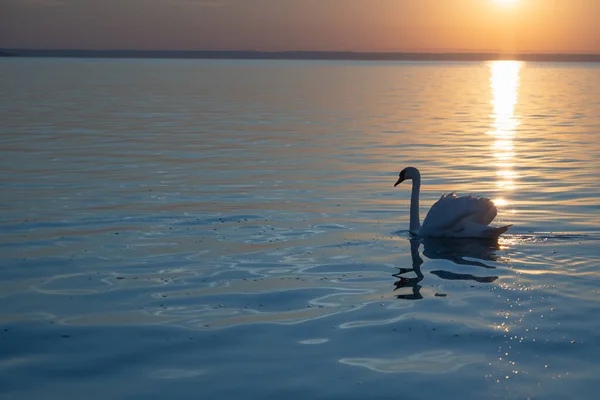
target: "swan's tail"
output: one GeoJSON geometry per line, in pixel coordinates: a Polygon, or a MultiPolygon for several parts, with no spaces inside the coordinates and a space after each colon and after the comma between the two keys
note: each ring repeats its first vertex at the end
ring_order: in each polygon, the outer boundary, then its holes
{"type": "Polygon", "coordinates": [[[497,227],[488,227],[485,232],[487,236],[492,237],[498,237],[502,234],[506,232],[513,225],[505,225],[507,226],[497,227]]]}

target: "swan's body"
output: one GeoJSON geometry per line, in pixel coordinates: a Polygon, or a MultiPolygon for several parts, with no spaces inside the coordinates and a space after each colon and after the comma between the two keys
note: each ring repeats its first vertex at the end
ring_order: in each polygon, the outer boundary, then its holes
{"type": "Polygon", "coordinates": [[[470,195],[466,197],[459,197],[454,193],[443,195],[431,208],[421,226],[419,215],[419,197],[421,181],[420,173],[416,168],[408,167],[401,172],[398,180],[394,186],[408,179],[412,180],[412,188],[410,210],[410,233],[420,237],[444,237],[489,238],[498,237],[511,226],[495,227],[488,226],[497,215],[497,208],[490,199],[482,197],[474,197],[470,195]]]}

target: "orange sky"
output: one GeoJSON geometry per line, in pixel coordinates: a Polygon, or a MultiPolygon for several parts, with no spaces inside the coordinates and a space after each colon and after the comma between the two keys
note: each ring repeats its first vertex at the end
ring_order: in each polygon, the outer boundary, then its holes
{"type": "Polygon", "coordinates": [[[516,0],[513,5],[501,4],[496,0],[101,0],[0,0],[0,47],[104,49],[160,49],[322,50],[383,51],[476,51],[600,53],[600,0],[516,0]]]}

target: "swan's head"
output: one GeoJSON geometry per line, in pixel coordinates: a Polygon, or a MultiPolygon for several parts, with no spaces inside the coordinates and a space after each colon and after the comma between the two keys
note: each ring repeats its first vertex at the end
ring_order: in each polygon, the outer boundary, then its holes
{"type": "Polygon", "coordinates": [[[411,167],[407,167],[400,172],[398,181],[394,184],[394,187],[406,180],[410,179],[415,180],[420,180],[420,173],[417,168],[411,167]]]}

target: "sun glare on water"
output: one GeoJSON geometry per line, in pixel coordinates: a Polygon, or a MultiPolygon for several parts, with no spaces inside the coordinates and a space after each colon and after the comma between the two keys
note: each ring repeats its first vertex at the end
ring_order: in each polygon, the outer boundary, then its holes
{"type": "MultiPolygon", "coordinates": [[[[491,72],[490,83],[492,92],[493,118],[492,129],[486,133],[492,136],[491,151],[495,158],[497,185],[500,192],[507,196],[516,189],[518,177],[514,167],[518,163],[515,145],[515,140],[520,122],[519,117],[515,110],[518,100],[521,63],[517,61],[494,61],[489,64],[491,72]]],[[[510,202],[503,198],[499,198],[493,201],[499,207],[506,207],[510,202]]]]}
{"type": "Polygon", "coordinates": [[[501,207],[505,206],[509,203],[507,201],[501,198],[497,198],[499,199],[494,199],[493,202],[496,206],[501,207]]]}

